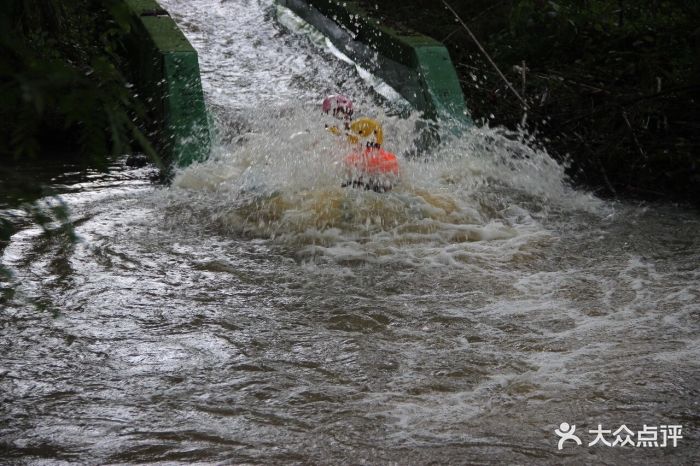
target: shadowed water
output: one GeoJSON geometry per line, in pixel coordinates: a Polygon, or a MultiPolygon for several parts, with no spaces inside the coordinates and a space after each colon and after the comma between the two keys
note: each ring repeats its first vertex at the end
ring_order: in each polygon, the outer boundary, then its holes
{"type": "Polygon", "coordinates": [[[392,103],[374,92],[349,65],[277,25],[269,1],[168,0],[163,2],[199,51],[206,96],[217,123],[218,141],[211,160],[179,172],[169,188],[151,184],[148,170],[130,170],[116,163],[108,175],[67,173],[52,182],[69,207],[79,242],[47,236],[27,219],[3,251],[2,264],[12,270],[19,292],[0,307],[0,459],[4,463],[220,463],[515,464],[692,464],[698,458],[700,215],[683,207],[605,202],[569,187],[560,165],[499,129],[475,128],[433,150],[428,161],[407,158],[418,117],[398,118],[392,103]],[[324,131],[318,105],[323,95],[341,90],[353,96],[361,111],[384,122],[387,148],[401,156],[402,182],[387,194],[342,188],[344,146],[324,131]],[[605,428],[683,425],[683,437],[675,448],[587,447],[598,424],[605,428]],[[574,425],[585,444],[558,451],[555,430],[563,421],[574,425]]]}

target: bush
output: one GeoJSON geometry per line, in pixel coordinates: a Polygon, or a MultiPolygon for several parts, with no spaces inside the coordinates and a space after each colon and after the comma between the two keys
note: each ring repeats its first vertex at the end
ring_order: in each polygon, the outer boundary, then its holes
{"type": "MultiPolygon", "coordinates": [[[[469,0],[447,0],[465,22],[529,106],[524,128],[541,136],[540,140],[556,157],[572,159],[571,173],[575,179],[608,193],[624,192],[631,195],[655,198],[674,197],[697,201],[700,197],[700,123],[700,3],[695,0],[469,0]]],[[[524,108],[483,56],[463,28],[441,2],[418,0],[376,2],[361,0],[360,4],[370,13],[397,27],[414,29],[444,42],[449,49],[461,79],[468,106],[476,119],[515,128],[523,124],[524,108]]]]}
{"type": "Polygon", "coordinates": [[[104,166],[109,155],[128,151],[134,139],[142,139],[137,125],[144,114],[120,68],[121,64],[120,52],[122,39],[130,28],[129,17],[125,5],[117,0],[44,0],[33,2],[6,0],[0,19],[0,118],[4,122],[0,129],[0,156],[18,161],[44,156],[55,156],[59,147],[66,147],[80,155],[81,160],[92,165],[104,166]]]}

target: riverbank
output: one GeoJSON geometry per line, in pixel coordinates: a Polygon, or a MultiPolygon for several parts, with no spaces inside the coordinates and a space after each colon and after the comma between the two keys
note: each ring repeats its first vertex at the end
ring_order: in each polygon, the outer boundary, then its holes
{"type": "Polygon", "coordinates": [[[456,18],[441,2],[422,0],[376,2],[361,0],[357,4],[375,18],[400,30],[415,30],[441,41],[447,46],[457,69],[468,106],[476,121],[516,129],[521,128],[537,136],[537,141],[559,160],[570,164],[568,172],[576,182],[592,188],[601,195],[663,200],[682,200],[697,203],[700,198],[700,84],[700,31],[697,27],[700,7],[679,2],[626,2],[597,1],[581,6],[572,1],[507,0],[496,2],[481,0],[448,2],[473,33],[513,87],[509,87],[456,18]]]}
{"type": "Polygon", "coordinates": [[[99,3],[88,0],[65,2],[55,0],[34,3],[11,0],[0,16],[2,34],[0,34],[0,75],[4,84],[0,101],[0,113],[3,123],[0,127],[0,155],[11,163],[4,163],[2,169],[9,169],[14,164],[38,158],[54,158],[63,153],[76,154],[86,166],[105,167],[111,154],[126,153],[133,148],[141,148],[146,141],[139,129],[146,114],[135,95],[135,91],[123,71],[127,67],[122,45],[131,27],[128,11],[124,2],[113,0],[99,3]]]}
{"type": "MultiPolygon", "coordinates": [[[[0,16],[0,139],[0,231],[0,254],[9,243],[23,219],[37,223],[48,237],[65,234],[72,239],[72,227],[64,202],[50,198],[57,192],[50,186],[56,175],[68,171],[79,173],[91,168],[106,171],[115,156],[137,148],[157,157],[140,128],[144,120],[145,113],[127,79],[120,70],[125,63],[119,51],[121,42],[130,27],[125,4],[117,0],[98,2],[88,0],[28,2],[11,0],[4,3],[0,16]],[[36,202],[43,197],[47,202],[36,202]]],[[[0,304],[14,288],[0,286],[0,304]]],[[[8,269],[0,265],[0,279],[8,279],[11,275],[8,269]]]]}
{"type": "Polygon", "coordinates": [[[208,124],[199,75],[197,54],[167,12],[154,0],[79,0],[69,3],[58,0],[34,3],[11,0],[0,16],[0,51],[0,78],[4,84],[0,101],[0,156],[7,161],[0,166],[0,173],[7,174],[4,189],[25,191],[32,181],[19,179],[22,165],[60,160],[77,161],[82,167],[104,169],[116,156],[144,153],[163,170],[174,164],[185,165],[207,157],[209,149],[208,124]]]}
{"type": "MultiPolygon", "coordinates": [[[[72,226],[65,204],[56,196],[55,177],[67,172],[87,174],[95,170],[106,172],[112,170],[119,159],[129,154],[139,165],[151,161],[163,171],[173,163],[187,163],[204,158],[208,152],[208,132],[196,53],[166,12],[154,0],[92,0],[28,2],[9,0],[0,14],[0,163],[0,233],[0,254],[24,218],[36,222],[47,236],[65,234],[72,241],[72,226]]],[[[8,271],[0,265],[0,278],[8,276],[8,271]]]]}

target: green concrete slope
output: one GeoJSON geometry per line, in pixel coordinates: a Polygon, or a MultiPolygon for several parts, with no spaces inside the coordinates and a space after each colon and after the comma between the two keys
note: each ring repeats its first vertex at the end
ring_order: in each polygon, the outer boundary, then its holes
{"type": "Polygon", "coordinates": [[[289,9],[327,36],[336,47],[356,62],[382,79],[395,89],[416,108],[424,113],[426,117],[439,120],[451,120],[466,124],[471,122],[457,75],[447,50],[441,43],[424,35],[399,32],[374,20],[353,1],[313,0],[275,0],[281,5],[289,9]]]}
{"type": "Polygon", "coordinates": [[[194,162],[206,159],[209,153],[210,139],[207,116],[201,84],[197,53],[166,11],[155,0],[124,0],[136,20],[131,40],[128,46],[129,60],[137,89],[148,109],[152,122],[151,133],[155,135],[156,144],[161,152],[178,167],[187,166],[194,162]]]}

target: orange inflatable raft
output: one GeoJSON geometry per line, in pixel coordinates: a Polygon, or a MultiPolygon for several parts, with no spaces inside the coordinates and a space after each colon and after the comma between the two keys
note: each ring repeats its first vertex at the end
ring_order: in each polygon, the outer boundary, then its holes
{"type": "Polygon", "coordinates": [[[344,160],[346,166],[356,173],[373,177],[382,176],[398,176],[399,172],[399,165],[396,155],[380,148],[368,147],[361,153],[353,153],[347,156],[344,160]]]}
{"type": "MultiPolygon", "coordinates": [[[[346,135],[348,143],[359,146],[357,150],[345,157],[344,163],[349,173],[350,181],[345,182],[343,186],[361,187],[379,192],[389,191],[399,178],[399,163],[396,155],[381,148],[383,141],[383,131],[381,125],[376,120],[366,117],[362,117],[346,124],[346,135]]],[[[335,127],[326,128],[332,133],[336,135],[342,134],[342,129],[335,127]]]]}
{"type": "Polygon", "coordinates": [[[351,174],[352,180],[342,185],[362,188],[379,192],[389,191],[398,179],[399,173],[399,164],[396,155],[378,147],[367,147],[360,153],[352,153],[345,158],[344,162],[351,174]]]}

